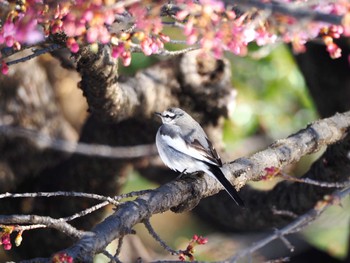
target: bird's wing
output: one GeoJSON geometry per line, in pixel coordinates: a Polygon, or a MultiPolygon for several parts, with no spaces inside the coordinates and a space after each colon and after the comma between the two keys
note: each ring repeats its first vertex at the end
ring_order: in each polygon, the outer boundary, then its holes
{"type": "Polygon", "coordinates": [[[197,140],[196,139],[191,142],[191,147],[192,147],[203,156],[209,160],[212,161],[210,162],[219,166],[222,166],[222,162],[217,152],[207,137],[206,139],[207,145],[205,146],[203,145],[197,140]]]}
{"type": "Polygon", "coordinates": [[[199,140],[195,139],[189,139],[189,137],[185,137],[185,139],[174,133],[167,135],[169,134],[161,134],[163,139],[167,145],[178,151],[188,155],[196,159],[218,166],[222,166],[221,160],[216,151],[209,140],[206,137],[206,144],[208,145],[203,145],[199,140]]]}

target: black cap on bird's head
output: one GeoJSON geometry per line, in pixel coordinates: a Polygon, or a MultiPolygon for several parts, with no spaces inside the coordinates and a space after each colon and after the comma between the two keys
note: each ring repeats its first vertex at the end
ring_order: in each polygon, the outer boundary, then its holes
{"type": "Polygon", "coordinates": [[[173,107],[166,110],[161,113],[159,112],[155,112],[155,114],[161,118],[163,123],[174,123],[176,119],[177,119],[185,115],[186,113],[182,109],[173,107]]]}

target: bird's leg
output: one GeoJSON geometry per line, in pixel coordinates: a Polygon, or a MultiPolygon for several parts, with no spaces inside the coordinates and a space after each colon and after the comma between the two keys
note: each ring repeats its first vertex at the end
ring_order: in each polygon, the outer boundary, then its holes
{"type": "Polygon", "coordinates": [[[181,179],[182,177],[185,173],[187,169],[184,169],[176,179],[181,179]]]}

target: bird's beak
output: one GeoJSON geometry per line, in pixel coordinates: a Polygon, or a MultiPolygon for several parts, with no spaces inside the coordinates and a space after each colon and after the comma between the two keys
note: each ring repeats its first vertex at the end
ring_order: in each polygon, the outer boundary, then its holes
{"type": "Polygon", "coordinates": [[[158,112],[154,112],[154,114],[160,117],[162,117],[162,113],[158,112]]]}

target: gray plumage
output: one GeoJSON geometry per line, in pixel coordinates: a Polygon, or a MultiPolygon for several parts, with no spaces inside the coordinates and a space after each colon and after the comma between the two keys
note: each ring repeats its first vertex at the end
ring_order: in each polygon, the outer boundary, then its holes
{"type": "Polygon", "coordinates": [[[222,167],[222,163],[220,158],[201,126],[188,114],[184,111],[178,108],[170,108],[162,113],[156,113],[162,120],[163,124],[159,129],[156,136],[156,143],[160,157],[169,168],[182,173],[190,173],[202,171],[217,179],[224,187],[233,200],[240,206],[244,205],[235,189],[225,177],[220,167],[222,167]]]}

